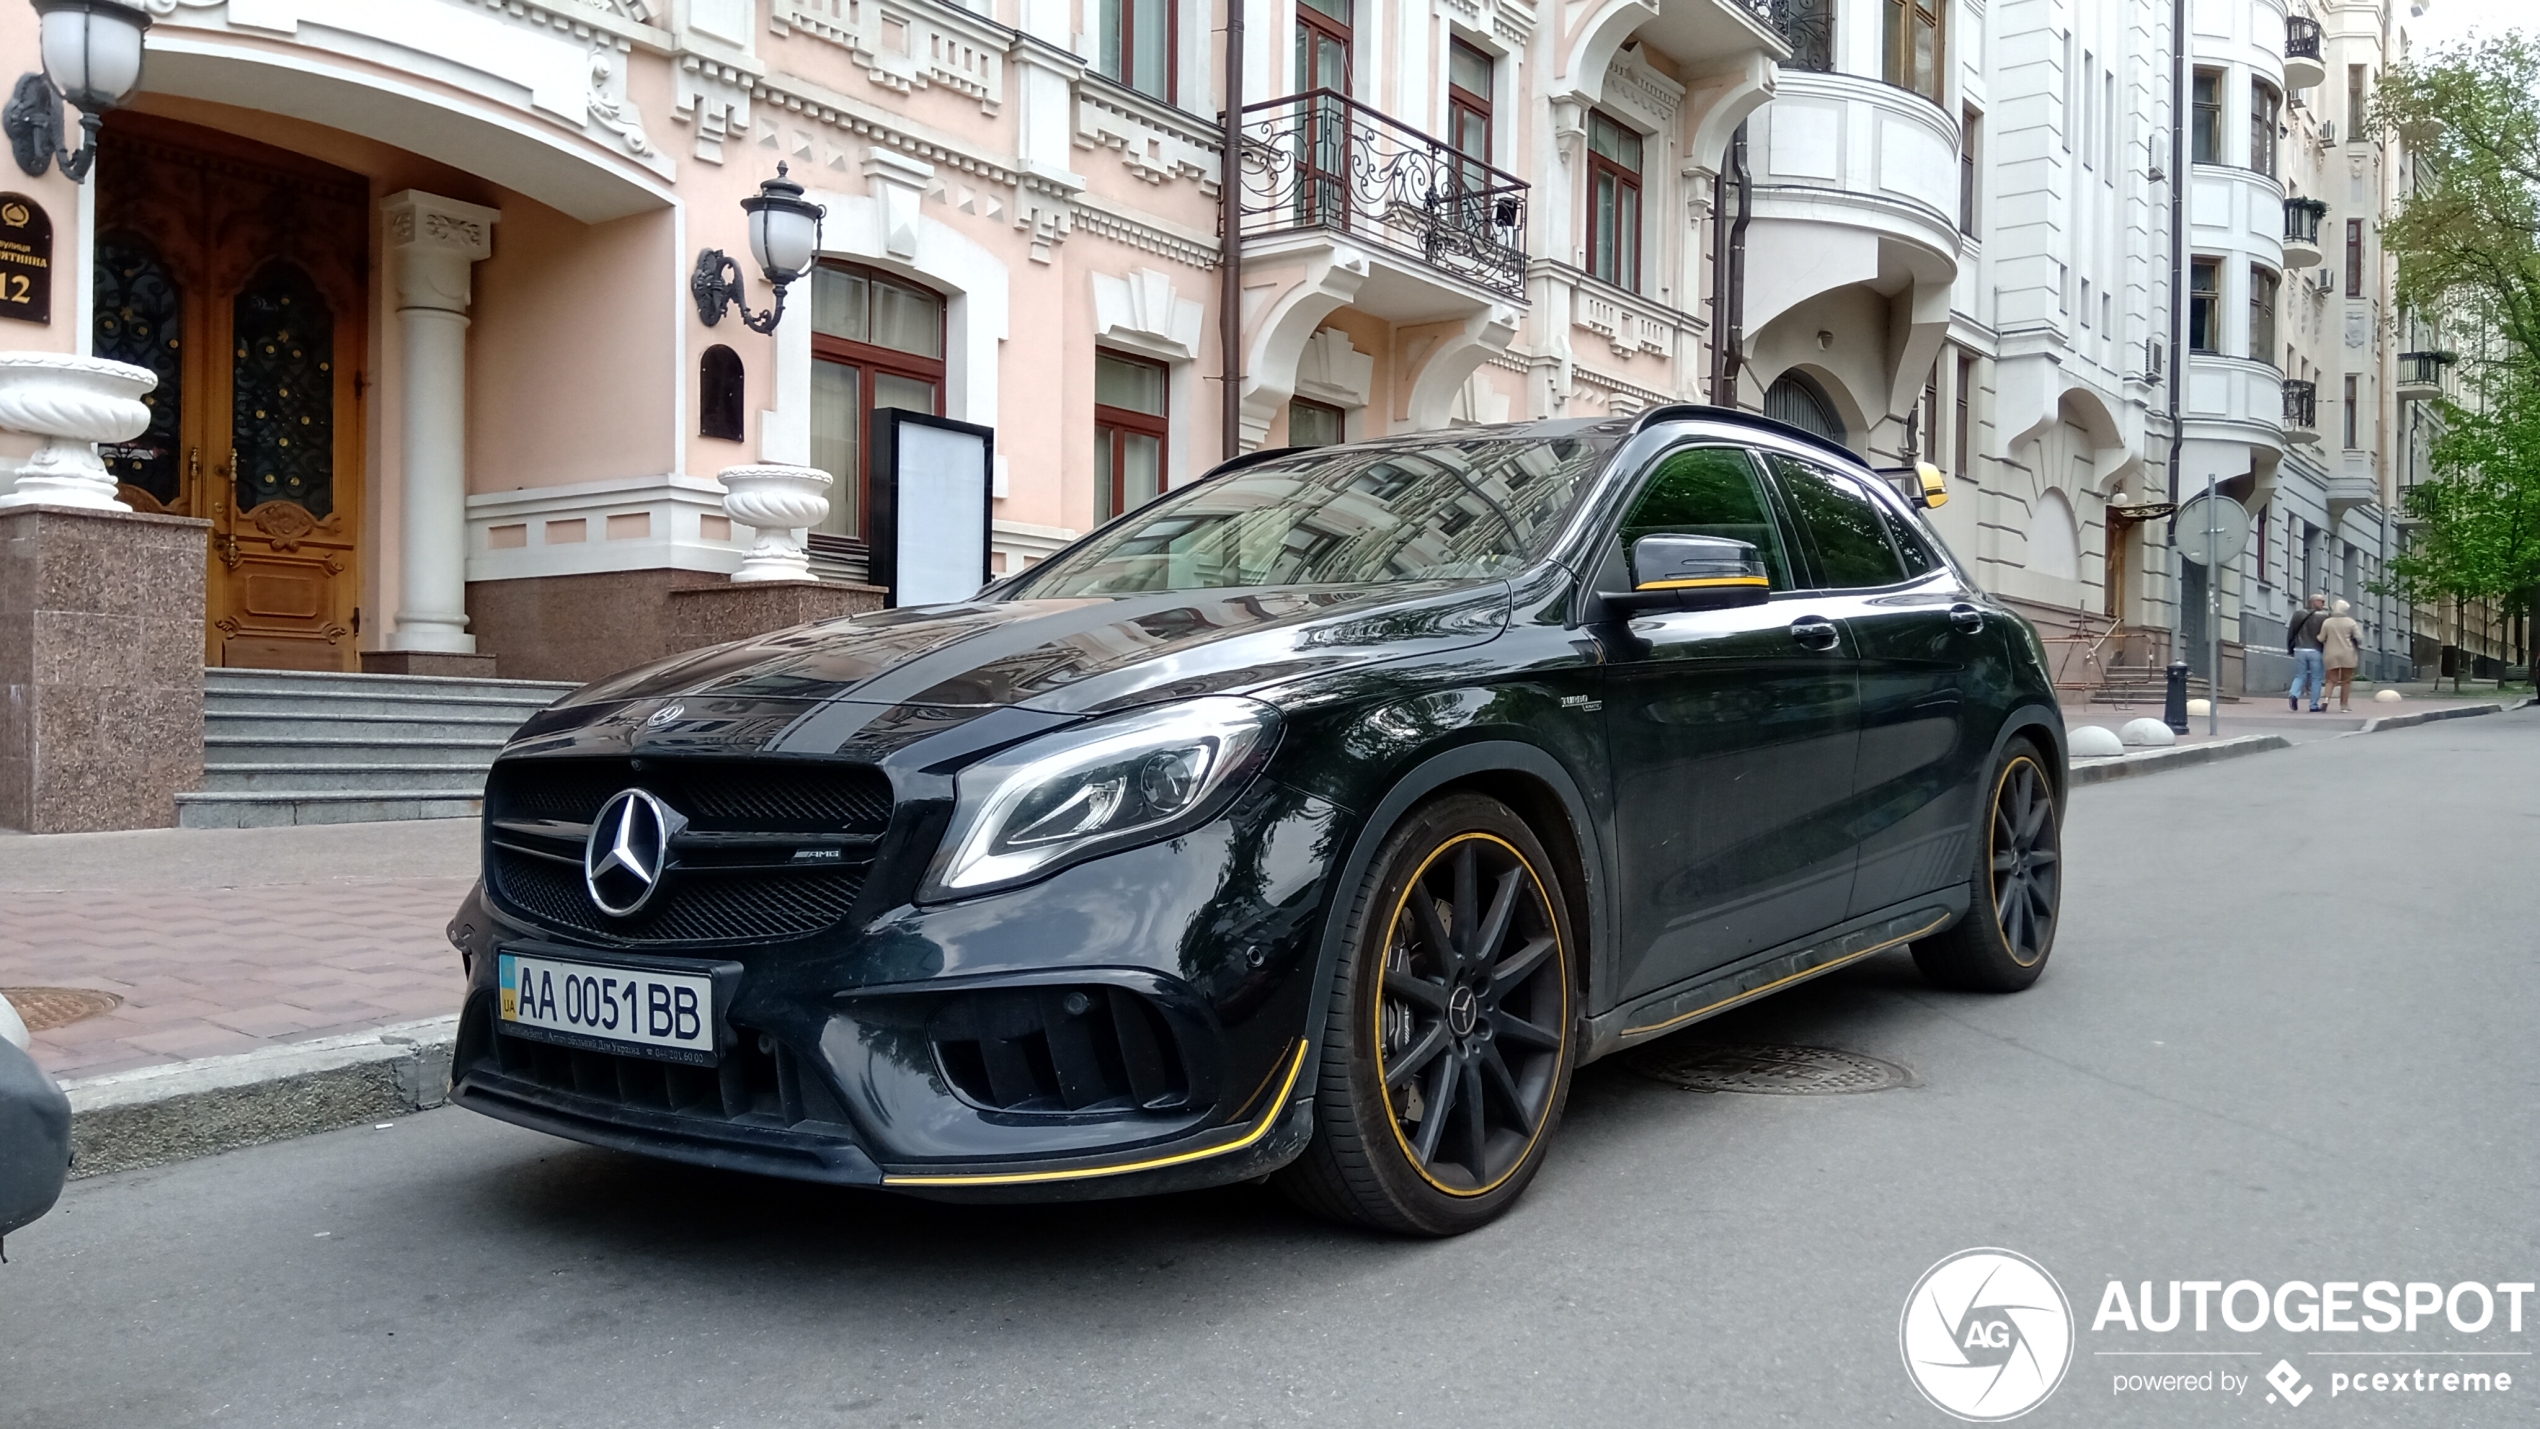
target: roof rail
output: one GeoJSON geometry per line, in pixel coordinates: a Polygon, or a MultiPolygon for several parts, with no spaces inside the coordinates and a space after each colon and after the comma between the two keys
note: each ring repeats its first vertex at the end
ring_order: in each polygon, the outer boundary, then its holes
{"type": "Polygon", "coordinates": [[[1205,471],[1195,481],[1208,479],[1242,470],[1275,458],[1316,449],[1310,446],[1291,445],[1275,448],[1263,448],[1224,460],[1205,471]]]}
{"type": "Polygon", "coordinates": [[[1864,467],[1868,464],[1861,455],[1840,443],[1798,427],[1761,415],[1737,409],[1703,404],[1679,403],[1655,407],[1641,414],[1631,430],[1636,434],[1664,422],[1691,420],[1711,421],[1751,427],[1813,446],[1840,457],[1850,464],[1864,467]]]}

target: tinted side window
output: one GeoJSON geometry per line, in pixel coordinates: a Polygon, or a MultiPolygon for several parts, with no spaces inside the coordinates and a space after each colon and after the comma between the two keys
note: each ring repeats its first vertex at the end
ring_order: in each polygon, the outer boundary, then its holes
{"type": "Polygon", "coordinates": [[[1884,529],[1879,508],[1846,479],[1791,458],[1775,455],[1772,459],[1777,479],[1803,540],[1813,546],[1818,578],[1826,589],[1844,589],[1891,585],[1905,580],[1905,570],[1884,529]]]}
{"type": "Polygon", "coordinates": [[[1624,551],[1641,536],[1653,534],[1689,534],[1730,538],[1754,546],[1761,555],[1772,589],[1791,589],[1790,567],[1752,461],[1745,451],[1733,448],[1694,448],[1675,451],[1661,458],[1623,522],[1620,535],[1624,551]]]}
{"type": "Polygon", "coordinates": [[[1939,568],[1941,563],[1931,550],[1912,521],[1898,515],[1883,503],[1878,507],[1889,536],[1900,555],[1910,578],[1919,578],[1939,568]]]}

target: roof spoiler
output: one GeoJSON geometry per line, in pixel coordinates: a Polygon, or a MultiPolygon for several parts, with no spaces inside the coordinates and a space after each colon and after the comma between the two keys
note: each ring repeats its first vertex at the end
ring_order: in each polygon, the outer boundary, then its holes
{"type": "Polygon", "coordinates": [[[1224,460],[1202,473],[1195,481],[1208,479],[1242,470],[1276,458],[1316,449],[1312,447],[1291,445],[1275,448],[1265,448],[1246,453],[1224,460]]]}

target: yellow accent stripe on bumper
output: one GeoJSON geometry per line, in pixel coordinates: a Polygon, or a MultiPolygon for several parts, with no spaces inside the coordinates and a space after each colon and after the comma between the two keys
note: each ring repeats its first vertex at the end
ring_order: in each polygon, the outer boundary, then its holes
{"type": "Polygon", "coordinates": [[[1266,1138],[1285,1109],[1311,1045],[1302,1038],[1286,1075],[1261,1120],[1242,1136],[1222,1144],[1136,1161],[1103,1166],[1044,1171],[1005,1173],[884,1175],[884,1186],[933,1186],[940,1187],[1018,1185],[1105,1177],[1156,1169],[1214,1157],[1245,1149],[1266,1138]]]}

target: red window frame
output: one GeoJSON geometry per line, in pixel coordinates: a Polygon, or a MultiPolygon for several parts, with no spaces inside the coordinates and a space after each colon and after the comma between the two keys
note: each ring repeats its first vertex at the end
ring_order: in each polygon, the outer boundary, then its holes
{"type": "MultiPolygon", "coordinates": [[[[1170,371],[1166,363],[1102,348],[1101,358],[1155,370],[1166,396],[1166,414],[1152,414],[1096,402],[1094,412],[1098,440],[1105,432],[1147,435],[1156,438],[1158,449],[1157,462],[1158,496],[1168,487],[1170,467],[1170,371]]],[[[1118,516],[1130,509],[1126,499],[1125,444],[1115,441],[1109,443],[1111,470],[1095,474],[1108,487],[1108,516],[1118,516]]]]}
{"type": "MultiPolygon", "coordinates": [[[[856,452],[858,469],[851,477],[839,472],[840,481],[851,480],[858,495],[856,540],[869,540],[871,503],[870,498],[871,422],[876,384],[870,379],[876,372],[928,381],[934,390],[934,416],[944,416],[947,365],[944,360],[814,331],[810,334],[813,360],[857,368],[856,452]]],[[[881,282],[933,293],[941,307],[936,346],[939,352],[946,348],[949,302],[938,292],[893,274],[859,264],[824,259],[821,267],[862,277],[867,283],[881,282]]],[[[813,540],[840,539],[826,533],[813,533],[813,540]]]]}
{"type": "Polygon", "coordinates": [[[1642,240],[1645,225],[1641,173],[1595,152],[1593,126],[1600,121],[1631,137],[1642,146],[1642,162],[1647,163],[1647,137],[1601,112],[1590,111],[1591,141],[1584,146],[1587,154],[1587,264],[1590,275],[1628,292],[1641,292],[1642,240]],[[1604,235],[1597,195],[1600,182],[1611,181],[1615,187],[1616,232],[1604,235]],[[1599,271],[1599,253],[1605,249],[1602,240],[1610,241],[1615,258],[1612,273],[1599,271]],[[1628,224],[1621,216],[1628,207],[1628,224]]]}

